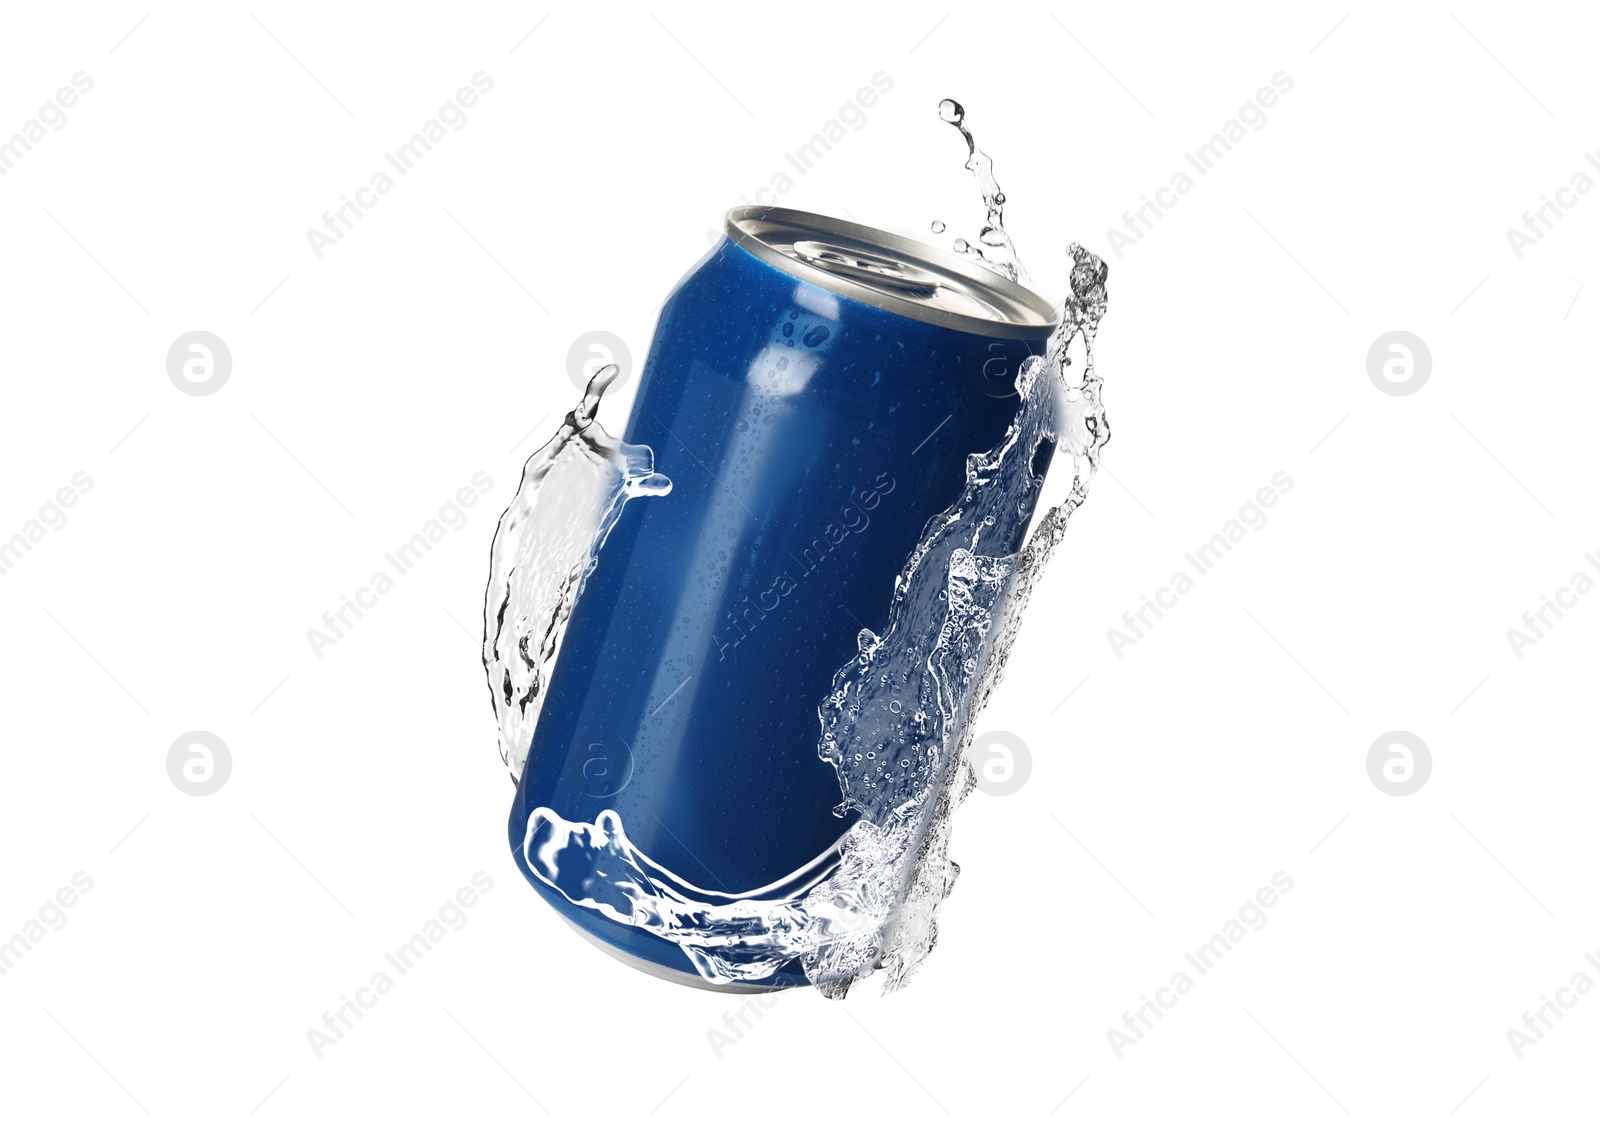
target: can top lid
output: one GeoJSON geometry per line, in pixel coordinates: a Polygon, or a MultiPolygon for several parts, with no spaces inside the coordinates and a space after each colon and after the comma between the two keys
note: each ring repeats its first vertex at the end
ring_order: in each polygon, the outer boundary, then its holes
{"type": "Polygon", "coordinates": [[[725,224],[728,236],[746,251],[789,274],[836,293],[897,314],[960,331],[993,337],[1040,338],[1057,324],[1057,312],[1044,298],[969,259],[870,227],[800,211],[769,206],[743,206],[728,211],[725,224]]]}

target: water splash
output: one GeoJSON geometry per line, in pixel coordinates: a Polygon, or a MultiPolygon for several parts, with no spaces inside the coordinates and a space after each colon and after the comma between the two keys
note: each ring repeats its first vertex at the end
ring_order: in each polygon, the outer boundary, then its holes
{"type": "Polygon", "coordinates": [[[659,496],[670,492],[671,482],[653,469],[654,454],[647,446],[625,443],[608,435],[594,420],[601,398],[620,370],[610,363],[593,374],[578,405],[567,414],[558,432],[527,460],[515,498],[500,519],[493,542],[484,614],[483,658],[498,724],[501,756],[516,780],[523,768],[551,666],[574,603],[625,503],[634,496],[659,496]]]}
{"type": "MultiPolygon", "coordinates": [[[[1040,518],[1021,551],[1010,559],[1010,584],[997,615],[990,615],[987,659],[973,687],[935,805],[921,839],[901,906],[876,965],[885,971],[884,994],[900,988],[937,944],[937,913],[961,872],[948,855],[954,810],[975,790],[976,778],[967,752],[974,734],[974,722],[1001,681],[1031,594],[1064,536],[1070,516],[1085,501],[1110,431],[1100,396],[1101,382],[1093,363],[1094,337],[1106,307],[1106,264],[1079,244],[1068,248],[1075,264],[1071,274],[1071,292],[1063,303],[1061,321],[1035,379],[1060,385],[1054,466],[1069,458],[1073,473],[1066,497],[1040,518]],[[1073,341],[1081,339],[1086,359],[1075,382],[1066,378],[1073,341]]],[[[840,997],[860,974],[826,988],[824,993],[840,997]]]]}
{"type": "MultiPolygon", "coordinates": [[[[1011,238],[1004,228],[1005,194],[994,178],[992,159],[977,146],[974,137],[965,122],[966,112],[961,103],[945,98],[937,105],[940,119],[958,129],[967,147],[968,157],[964,167],[972,172],[979,189],[985,209],[985,220],[979,231],[977,246],[958,236],[953,243],[954,251],[1016,282],[1026,283],[1028,277],[1011,238]]],[[[931,229],[937,234],[945,231],[945,224],[935,219],[931,229]]]]}
{"type": "MultiPolygon", "coordinates": [[[[1044,356],[1029,359],[1018,376],[1019,414],[994,450],[968,455],[965,487],[955,504],[930,520],[897,578],[885,633],[860,632],[857,654],[836,672],[830,692],[819,705],[819,756],[834,767],[842,790],[839,811],[863,815],[833,848],[781,880],[758,890],[724,894],[699,888],[648,857],[632,843],[618,813],[605,810],[591,823],[569,821],[547,807],[530,813],[522,847],[530,872],[577,905],[676,943],[708,982],[731,983],[764,979],[794,959],[826,995],[841,997],[861,979],[883,969],[885,993],[903,985],[937,943],[938,911],[960,872],[948,853],[954,811],[976,786],[967,753],[976,717],[1000,682],[1030,596],[1087,493],[1109,434],[1093,359],[1095,333],[1106,308],[1105,263],[1074,243],[1070,290],[1044,356]],[[994,542],[992,514],[1031,504],[1038,486],[1035,456],[1046,443],[1073,468],[1066,498],[1039,519],[1020,553],[1007,554],[994,542]],[[1085,360],[1073,381],[1069,351],[1081,340],[1085,360]]],[[[666,494],[672,484],[654,470],[650,448],[618,442],[593,421],[612,366],[607,366],[554,438],[530,458],[515,500],[497,529],[485,615],[484,661],[501,727],[502,756],[516,775],[527,752],[545,681],[574,600],[625,503],[634,496],[666,494]]],[[[1004,198],[955,101],[944,101],[939,115],[962,130],[988,215],[977,248],[958,243],[957,250],[1014,280],[1024,273],[1003,223],[1004,198]]]]}

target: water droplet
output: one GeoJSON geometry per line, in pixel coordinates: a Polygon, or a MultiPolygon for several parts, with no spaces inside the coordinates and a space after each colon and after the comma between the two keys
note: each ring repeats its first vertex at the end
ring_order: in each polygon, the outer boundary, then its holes
{"type": "Polygon", "coordinates": [[[935,234],[943,233],[946,229],[946,225],[943,221],[935,219],[930,226],[930,230],[935,234]]]}
{"type": "Polygon", "coordinates": [[[804,333],[803,342],[806,346],[814,348],[819,346],[830,337],[830,332],[827,327],[818,325],[804,333]]]}

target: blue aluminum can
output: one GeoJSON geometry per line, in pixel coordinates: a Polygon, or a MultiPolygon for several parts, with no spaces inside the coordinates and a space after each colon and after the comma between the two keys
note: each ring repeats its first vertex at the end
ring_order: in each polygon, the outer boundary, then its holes
{"type": "MultiPolygon", "coordinates": [[[[819,707],[837,671],[856,656],[861,630],[883,631],[897,576],[930,520],[961,496],[968,455],[995,448],[1019,413],[1015,379],[1026,357],[1043,353],[1057,316],[1045,300],[970,260],[867,227],[779,208],[745,207],[728,213],[725,236],[678,285],[662,308],[624,438],[650,447],[672,491],[626,506],[576,601],[549,682],[508,823],[513,855],[535,889],[574,926],[624,961],[668,979],[709,987],[678,944],[580,904],[531,872],[524,851],[530,814],[540,807],[588,824],[614,811],[642,854],[709,895],[735,896],[829,864],[856,814],[835,814],[842,791],[834,768],[819,756],[819,707]]],[[[806,983],[796,962],[743,989],[769,989],[806,983]]],[[[1021,546],[1037,488],[1022,512],[1001,515],[1014,552],[1021,546]]],[[[1050,452],[1033,465],[1041,479],[1050,452]]]]}

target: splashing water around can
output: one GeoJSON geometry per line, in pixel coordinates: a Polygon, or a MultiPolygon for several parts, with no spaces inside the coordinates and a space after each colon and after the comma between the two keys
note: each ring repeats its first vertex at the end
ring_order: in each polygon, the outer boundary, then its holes
{"type": "Polygon", "coordinates": [[[484,655],[505,761],[520,785],[510,824],[513,849],[528,879],[572,924],[626,960],[668,977],[735,990],[814,984],[835,997],[878,969],[888,991],[900,987],[936,944],[938,911],[958,872],[947,856],[953,811],[975,785],[966,754],[975,719],[1000,679],[1031,593],[1089,487],[1109,433],[1093,361],[1094,336],[1106,305],[1104,263],[1073,244],[1070,290],[1057,315],[1018,283],[1027,276],[1003,225],[1004,197],[956,102],[944,101],[939,116],[961,131],[986,212],[976,245],[955,241],[956,258],[868,229],[775,209],[736,209],[722,242],[665,304],[625,441],[610,438],[594,418],[614,368],[602,369],[555,436],[531,457],[495,538],[485,610],[484,655]],[[1065,454],[1072,474],[1065,500],[1032,522],[1046,468],[1065,454]]]}

